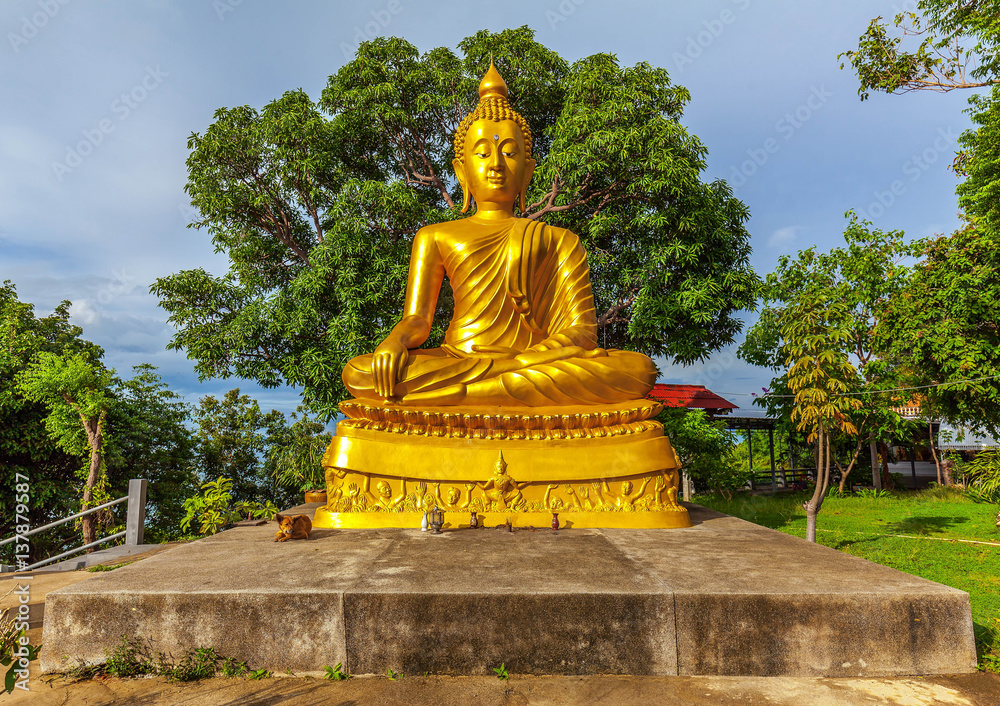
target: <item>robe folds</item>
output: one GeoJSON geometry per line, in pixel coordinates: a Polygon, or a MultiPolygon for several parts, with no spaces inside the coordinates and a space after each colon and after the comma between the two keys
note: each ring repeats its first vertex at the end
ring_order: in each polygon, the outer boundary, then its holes
{"type": "MultiPolygon", "coordinates": [[[[424,406],[486,404],[528,407],[607,404],[644,398],[657,378],[655,366],[647,356],[634,352],[602,349],[597,346],[597,322],[586,254],[575,233],[527,219],[509,219],[490,228],[477,228],[460,239],[439,239],[436,246],[454,294],[454,313],[441,348],[411,349],[395,388],[395,401],[424,406]],[[573,343],[543,356],[546,362],[531,360],[530,348],[560,333],[573,343]],[[523,364],[514,356],[527,351],[523,364]]],[[[372,380],[372,357],[369,353],[350,360],[342,375],[349,390],[358,398],[377,399],[372,380]]]]}

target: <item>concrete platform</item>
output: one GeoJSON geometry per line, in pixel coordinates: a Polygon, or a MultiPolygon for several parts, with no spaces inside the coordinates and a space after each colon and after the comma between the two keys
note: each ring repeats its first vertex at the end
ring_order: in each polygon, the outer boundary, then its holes
{"type": "Polygon", "coordinates": [[[56,672],[79,662],[100,662],[123,635],[151,638],[154,650],[175,653],[200,645],[277,672],[313,673],[341,661],[352,674],[384,674],[388,668],[410,674],[482,675],[504,662],[512,674],[741,675],[752,676],[879,676],[969,673],[976,669],[973,629],[968,594],[689,504],[694,527],[668,530],[520,530],[510,534],[497,529],[453,530],[437,537],[417,530],[315,530],[308,541],[273,543],[274,525],[234,529],[47,594],[42,669],[56,672]]]}

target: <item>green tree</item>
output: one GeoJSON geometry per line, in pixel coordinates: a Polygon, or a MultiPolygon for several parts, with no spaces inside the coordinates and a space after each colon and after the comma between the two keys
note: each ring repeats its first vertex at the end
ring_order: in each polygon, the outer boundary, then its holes
{"type": "Polygon", "coordinates": [[[845,394],[857,376],[857,371],[844,352],[841,344],[848,336],[849,307],[845,302],[828,298],[818,291],[811,296],[800,298],[781,312],[781,336],[785,342],[783,349],[788,367],[788,388],[795,396],[790,417],[800,431],[805,431],[816,445],[816,484],[812,497],[804,505],[807,517],[806,540],[816,542],[816,522],[829,486],[831,474],[831,439],[837,434],[853,435],[858,432],[851,420],[851,413],[862,405],[856,398],[845,394]]]}
{"type": "Polygon", "coordinates": [[[211,395],[203,397],[194,412],[197,440],[196,471],[202,484],[223,477],[233,481],[230,492],[233,502],[270,500],[283,507],[301,502],[301,495],[283,489],[275,483],[267,462],[274,440],[287,437],[287,429],[283,413],[273,410],[263,414],[256,400],[240,393],[239,389],[232,389],[225,394],[221,400],[211,395]]]}
{"type": "Polygon", "coordinates": [[[188,424],[191,408],[161,380],[154,366],[143,364],[134,367],[134,376],[128,380],[117,380],[112,390],[115,399],[108,416],[109,436],[106,457],[111,495],[118,497],[127,493],[127,481],[132,478],[143,478],[148,481],[145,541],[150,544],[169,541],[180,536],[179,524],[185,513],[183,501],[198,489],[195,471],[196,439],[188,424]]]}
{"type": "Polygon", "coordinates": [[[301,405],[297,411],[302,416],[292,413],[292,424],[285,427],[271,437],[271,445],[268,455],[268,465],[276,483],[282,487],[300,491],[325,490],[325,477],[322,465],[322,458],[330,442],[332,434],[326,430],[326,426],[318,420],[311,417],[301,405]]]}
{"type": "MultiPolygon", "coordinates": [[[[571,64],[534,40],[532,29],[525,27],[493,33],[482,31],[458,43],[461,55],[440,47],[422,54],[405,40],[391,38],[362,43],[354,59],[331,77],[318,104],[300,90],[288,92],[259,111],[247,106],[219,110],[206,132],[190,136],[187,192],[202,217],[192,226],[207,229],[218,249],[230,257],[230,271],[219,278],[199,268],[160,278],[152,287],[178,330],[169,346],[187,351],[202,378],[238,375],[268,386],[301,385],[306,403],[329,419],[347,394],[339,376],[345,363],[383,339],[400,316],[411,240],[422,225],[458,218],[459,188],[450,170],[453,134],[460,118],[473,108],[478,84],[492,57],[509,84],[511,103],[531,125],[538,168],[529,193],[528,215],[577,232],[589,254],[602,344],[692,362],[731,342],[742,325],[737,312],[752,305],[758,280],[749,264],[748,212],[724,181],[702,182],[707,149],[679,123],[689,92],[671,83],[666,71],[644,63],[622,68],[613,56],[599,53],[571,64]]],[[[446,290],[440,299],[438,323],[447,320],[451,299],[446,290]]],[[[427,344],[438,345],[443,331],[439,326],[427,344]]]]}
{"type": "MultiPolygon", "coordinates": [[[[84,352],[96,360],[103,354],[100,348],[81,338],[82,329],[69,323],[69,302],[62,302],[50,316],[37,317],[31,304],[19,301],[14,283],[6,280],[0,287],[0,479],[8,489],[27,478],[30,486],[27,515],[31,526],[39,526],[67,516],[77,510],[74,493],[67,490],[75,487],[80,461],[57,445],[47,433],[44,420],[49,414],[44,404],[28,400],[18,390],[16,381],[40,352],[59,354],[70,351],[84,352]]],[[[72,528],[62,527],[31,538],[28,563],[62,551],[73,536],[72,528]]],[[[0,500],[3,517],[0,524],[4,538],[13,534],[16,515],[14,493],[1,493],[0,500]]],[[[14,564],[8,547],[4,549],[6,563],[14,564]]]]}
{"type": "MultiPolygon", "coordinates": [[[[72,455],[88,458],[82,498],[82,511],[90,508],[100,481],[105,478],[104,460],[105,424],[112,399],[110,389],[114,373],[86,353],[66,352],[60,355],[42,350],[19,376],[17,383],[20,392],[30,401],[44,404],[48,412],[44,422],[47,432],[60,448],[72,455]]],[[[96,517],[92,514],[81,519],[83,542],[88,545],[96,540],[96,517]]]]}
{"type": "Polygon", "coordinates": [[[918,0],[916,7],[920,13],[902,12],[894,16],[892,30],[882,17],[874,18],[859,39],[858,49],[840,54],[849,61],[860,79],[859,96],[865,101],[872,91],[898,94],[916,90],[948,91],[963,88],[979,88],[997,84],[1000,71],[1000,3],[995,0],[918,0]]]}
{"type": "Polygon", "coordinates": [[[656,419],[664,424],[664,429],[681,463],[680,473],[687,474],[697,486],[726,494],[746,484],[750,473],[735,473],[729,458],[735,439],[733,433],[727,430],[725,420],[712,420],[703,409],[664,408],[656,419]]]}
{"type": "Polygon", "coordinates": [[[902,378],[884,322],[885,310],[909,285],[911,270],[904,262],[911,251],[901,231],[884,232],[848,213],[849,222],[844,234],[845,247],[836,247],[824,254],[811,247],[793,256],[782,256],[775,270],[767,276],[763,285],[760,318],[750,329],[737,355],[750,362],[782,373],[771,382],[771,394],[758,399],[772,415],[789,418],[795,406],[787,366],[787,342],[782,333],[786,324],[785,314],[793,307],[800,307],[818,297],[843,304],[842,332],[827,345],[839,342],[839,352],[853,362],[859,375],[845,382],[860,404],[851,419],[858,431],[855,443],[845,449],[847,461],[841,465],[836,442],[832,447],[831,459],[841,472],[840,491],[844,490],[866,440],[869,445],[874,485],[880,489],[884,479],[877,460],[877,444],[888,438],[907,438],[912,432],[909,423],[892,409],[900,405],[900,397],[883,391],[899,387],[902,378]]]}
{"type": "Polygon", "coordinates": [[[908,286],[889,300],[879,333],[890,345],[890,353],[912,386],[927,386],[927,413],[973,428],[1000,433],[1000,275],[1000,209],[997,205],[1000,163],[1000,43],[1000,4],[994,0],[967,2],[963,0],[918,0],[918,13],[903,13],[895,18],[898,36],[891,36],[887,23],[877,17],[860,39],[858,49],[845,54],[858,75],[862,100],[873,90],[895,93],[917,90],[945,91],[960,88],[990,88],[989,93],[972,96],[970,106],[974,127],[961,135],[959,153],[952,167],[964,180],[956,187],[965,222],[954,234],[923,239],[914,243],[913,254],[919,259],[908,286]],[[907,37],[919,37],[915,46],[909,46],[907,37]]]}

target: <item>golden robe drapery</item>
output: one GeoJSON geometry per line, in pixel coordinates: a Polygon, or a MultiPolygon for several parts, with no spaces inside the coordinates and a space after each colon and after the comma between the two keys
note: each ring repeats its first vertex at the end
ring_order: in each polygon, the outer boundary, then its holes
{"type": "MultiPolygon", "coordinates": [[[[527,219],[511,219],[466,235],[460,240],[437,238],[435,244],[454,293],[454,314],[441,348],[411,350],[395,391],[398,402],[426,405],[480,404],[487,402],[516,406],[602,404],[643,398],[651,389],[657,373],[651,359],[639,353],[598,349],[596,315],[585,251],[574,233],[527,219]],[[518,360],[515,356],[558,334],[568,344],[547,353],[545,362],[518,360]]],[[[357,398],[374,398],[370,354],[351,359],[344,371],[344,382],[357,398]]]]}

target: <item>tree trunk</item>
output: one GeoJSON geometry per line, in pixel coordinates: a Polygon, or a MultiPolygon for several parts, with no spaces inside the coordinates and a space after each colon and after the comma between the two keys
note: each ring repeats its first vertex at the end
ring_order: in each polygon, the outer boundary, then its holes
{"type": "Polygon", "coordinates": [[[889,449],[887,444],[880,441],[878,444],[878,452],[881,460],[880,467],[882,482],[884,488],[890,490],[894,489],[894,485],[891,478],[888,467],[889,449]]]}
{"type": "Polygon", "coordinates": [[[929,440],[931,453],[936,467],[937,477],[937,483],[942,485],[943,481],[941,465],[936,451],[935,440],[933,430],[934,421],[932,417],[929,422],[929,440]]]}
{"type": "Polygon", "coordinates": [[[691,502],[693,495],[693,484],[689,473],[685,470],[682,474],[682,492],[684,501],[691,502]]]}
{"type": "Polygon", "coordinates": [[[950,458],[946,458],[940,462],[941,470],[945,485],[950,486],[954,485],[954,479],[952,474],[953,462],[950,458]]]}
{"type": "Polygon", "coordinates": [[[881,469],[879,468],[877,447],[877,443],[872,432],[869,436],[869,445],[872,474],[872,485],[878,490],[882,489],[881,469]]]}
{"type": "MultiPolygon", "coordinates": [[[[848,466],[846,470],[841,469],[841,480],[839,484],[839,493],[843,495],[847,479],[855,464],[859,455],[863,442],[859,442],[848,466]]],[[[839,461],[838,463],[838,468],[840,468],[839,461]]]]}
{"type": "Polygon", "coordinates": [[[813,495],[808,502],[804,503],[807,519],[806,540],[815,543],[816,539],[816,524],[817,516],[821,508],[824,497],[829,484],[829,447],[824,431],[821,426],[817,436],[817,468],[816,483],[813,495]]]}
{"type": "MultiPolygon", "coordinates": [[[[93,496],[93,490],[99,478],[102,460],[102,444],[103,424],[105,415],[102,413],[98,419],[84,419],[83,422],[91,449],[90,466],[83,494],[82,511],[90,508],[93,496]]],[[[83,540],[85,545],[96,541],[96,516],[92,514],[81,518],[83,540]]],[[[93,552],[95,548],[89,548],[87,552],[93,552]]]]}

